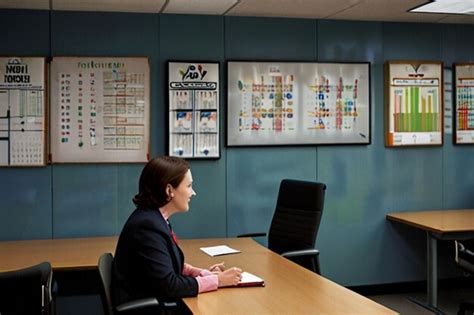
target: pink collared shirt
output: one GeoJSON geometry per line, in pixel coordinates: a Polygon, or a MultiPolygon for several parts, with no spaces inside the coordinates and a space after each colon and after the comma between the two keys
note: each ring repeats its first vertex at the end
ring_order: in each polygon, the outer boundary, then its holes
{"type": "Polygon", "coordinates": [[[195,267],[189,264],[184,263],[182,274],[186,276],[190,276],[195,277],[198,283],[199,293],[217,290],[218,288],[218,276],[208,270],[195,267]]]}
{"type": "MultiPolygon", "coordinates": [[[[218,288],[218,276],[208,270],[195,267],[189,264],[184,263],[182,274],[185,276],[190,276],[195,277],[198,283],[198,292],[200,293],[217,290],[218,288]]],[[[160,209],[160,211],[163,216],[165,220],[168,220],[170,214],[164,209],[160,209]]]]}

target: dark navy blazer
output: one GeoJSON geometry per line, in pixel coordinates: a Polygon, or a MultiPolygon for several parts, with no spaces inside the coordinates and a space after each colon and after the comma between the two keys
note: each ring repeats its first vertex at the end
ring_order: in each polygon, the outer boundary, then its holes
{"type": "Polygon", "coordinates": [[[124,226],[119,238],[115,254],[112,283],[115,305],[140,298],[157,297],[162,300],[169,301],[198,294],[198,281],[193,277],[182,275],[184,256],[181,250],[173,240],[170,229],[166,221],[158,210],[144,209],[137,209],[130,216],[124,226]]]}

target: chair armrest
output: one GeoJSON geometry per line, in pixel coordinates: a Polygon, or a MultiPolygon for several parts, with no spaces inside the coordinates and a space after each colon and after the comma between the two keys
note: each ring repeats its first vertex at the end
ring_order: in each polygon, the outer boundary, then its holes
{"type": "Polygon", "coordinates": [[[267,235],[266,233],[260,232],[258,233],[253,233],[243,234],[237,235],[238,238],[247,237],[262,237],[267,235]]]}
{"type": "MultiPolygon", "coordinates": [[[[160,304],[156,298],[143,298],[145,299],[141,299],[128,302],[121,304],[116,307],[116,311],[120,313],[130,312],[137,311],[147,308],[154,308],[159,309],[157,308],[161,305],[160,304]]],[[[173,304],[176,306],[176,303],[170,303],[173,304]]]]}
{"type": "Polygon", "coordinates": [[[319,250],[315,249],[309,249],[305,250],[290,251],[282,253],[280,255],[286,258],[295,257],[314,256],[316,257],[319,256],[319,250]]]}
{"type": "Polygon", "coordinates": [[[469,272],[473,273],[474,271],[474,252],[465,247],[462,243],[455,240],[455,262],[465,269],[469,270],[469,272]]]}

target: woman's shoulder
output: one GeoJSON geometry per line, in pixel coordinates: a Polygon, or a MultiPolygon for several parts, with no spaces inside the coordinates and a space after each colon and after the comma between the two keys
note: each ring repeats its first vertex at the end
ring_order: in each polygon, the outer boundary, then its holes
{"type": "Polygon", "coordinates": [[[127,221],[126,226],[145,227],[154,227],[159,228],[165,226],[166,223],[163,218],[161,214],[158,210],[154,210],[145,208],[139,208],[132,213],[127,221]]]}

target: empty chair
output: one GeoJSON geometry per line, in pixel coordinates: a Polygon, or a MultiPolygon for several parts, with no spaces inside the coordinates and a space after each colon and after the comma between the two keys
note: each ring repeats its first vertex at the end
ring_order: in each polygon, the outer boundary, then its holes
{"type": "MultiPolygon", "coordinates": [[[[284,257],[285,257],[306,268],[320,274],[319,255],[319,250],[315,249],[316,238],[322,215],[326,186],[325,184],[316,182],[285,179],[281,181],[275,210],[268,234],[268,248],[284,257]]],[[[238,237],[246,237],[265,236],[267,233],[253,233],[240,235],[238,237]]]]}
{"type": "Polygon", "coordinates": [[[99,258],[98,267],[100,278],[102,283],[101,292],[101,296],[104,312],[105,315],[123,314],[172,314],[176,307],[176,303],[163,303],[162,306],[155,297],[146,298],[132,301],[115,306],[113,303],[112,294],[112,268],[114,259],[112,253],[105,253],[99,258]]]}
{"type": "MultiPolygon", "coordinates": [[[[474,274],[474,240],[467,240],[462,242],[456,241],[454,242],[455,246],[455,262],[467,273],[474,274]]],[[[463,301],[459,306],[458,315],[462,315],[467,314],[474,314],[474,299],[469,301],[463,301]]]]}
{"type": "Polygon", "coordinates": [[[52,268],[50,262],[45,262],[26,268],[18,270],[0,273],[0,315],[36,315],[34,314],[48,315],[54,313],[52,296],[51,292],[52,278],[52,268]]]}

